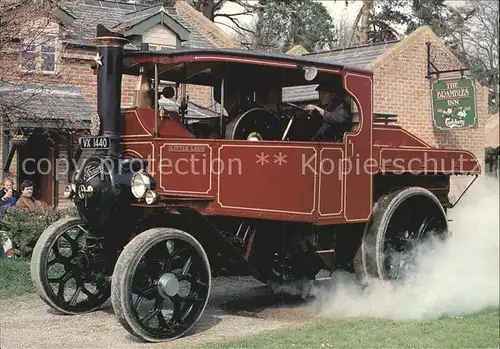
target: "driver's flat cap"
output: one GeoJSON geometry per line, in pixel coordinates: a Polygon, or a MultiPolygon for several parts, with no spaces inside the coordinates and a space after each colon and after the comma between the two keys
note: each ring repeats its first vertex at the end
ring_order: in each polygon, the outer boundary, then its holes
{"type": "Polygon", "coordinates": [[[336,75],[331,78],[319,84],[317,88],[315,89],[316,91],[331,92],[341,92],[343,91],[343,87],[341,77],[338,75],[336,75]]]}

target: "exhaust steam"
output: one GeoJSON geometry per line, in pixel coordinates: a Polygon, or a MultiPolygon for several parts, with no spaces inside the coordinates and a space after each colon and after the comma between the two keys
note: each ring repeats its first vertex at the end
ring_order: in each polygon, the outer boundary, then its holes
{"type": "Polygon", "coordinates": [[[372,280],[369,286],[364,288],[358,283],[353,274],[337,272],[334,278],[325,285],[310,287],[306,292],[296,289],[280,289],[284,292],[313,296],[312,307],[319,316],[344,317],[371,317],[398,320],[411,320],[434,319],[444,316],[462,316],[493,309],[498,309],[500,301],[499,276],[499,178],[480,176],[469,189],[456,207],[448,211],[450,229],[454,234],[446,243],[433,241],[421,245],[417,250],[416,268],[404,282],[396,285],[379,280],[372,280]]]}

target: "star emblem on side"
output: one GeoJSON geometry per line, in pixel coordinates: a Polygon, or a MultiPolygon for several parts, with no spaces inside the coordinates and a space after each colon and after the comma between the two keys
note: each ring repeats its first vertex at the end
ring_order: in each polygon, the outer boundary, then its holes
{"type": "Polygon", "coordinates": [[[102,58],[102,56],[97,52],[94,58],[94,60],[97,64],[98,65],[102,66],[103,65],[101,60],[102,58]]]}
{"type": "Polygon", "coordinates": [[[280,165],[281,167],[282,163],[286,163],[288,162],[285,159],[287,155],[280,152],[279,155],[274,155],[275,159],[274,163],[278,163],[279,167],[280,165]]]}
{"type": "Polygon", "coordinates": [[[260,155],[256,155],[257,157],[257,159],[256,163],[261,163],[259,164],[264,165],[264,163],[266,163],[270,161],[266,158],[270,156],[269,155],[265,155],[262,151],[260,155]]]}

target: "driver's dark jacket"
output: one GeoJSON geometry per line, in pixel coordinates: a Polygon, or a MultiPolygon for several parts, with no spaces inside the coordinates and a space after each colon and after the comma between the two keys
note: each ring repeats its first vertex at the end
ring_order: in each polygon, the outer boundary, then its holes
{"type": "Polygon", "coordinates": [[[323,125],[320,128],[316,134],[312,139],[314,141],[321,141],[342,142],[344,133],[350,131],[352,127],[352,115],[343,102],[337,105],[331,104],[324,109],[323,125]]]}

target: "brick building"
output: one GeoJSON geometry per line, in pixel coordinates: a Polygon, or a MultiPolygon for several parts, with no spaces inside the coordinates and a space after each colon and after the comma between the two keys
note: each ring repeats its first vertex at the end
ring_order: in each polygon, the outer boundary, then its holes
{"type": "MultiPolygon", "coordinates": [[[[374,74],[374,113],[397,115],[397,124],[423,140],[432,146],[470,150],[484,165],[485,143],[485,123],[488,118],[488,88],[477,84],[475,86],[477,113],[475,123],[470,127],[459,129],[437,129],[434,125],[431,94],[431,84],[437,81],[437,74],[432,74],[428,80],[427,43],[430,43],[430,71],[443,71],[465,68],[458,59],[433,32],[428,26],[419,28],[402,40],[390,42],[373,44],[319,53],[310,53],[306,55],[373,70],[374,74]]],[[[318,96],[313,87],[309,88],[287,88],[283,98],[289,101],[308,103],[317,101],[318,96]]],[[[450,200],[464,189],[464,185],[470,181],[471,177],[453,177],[450,200]]],[[[461,72],[440,73],[438,78],[460,77],[461,72]]]]}
{"type": "MultiPolygon", "coordinates": [[[[21,22],[27,26],[37,25],[38,31],[20,29],[17,37],[7,45],[2,46],[0,64],[4,67],[0,94],[3,104],[10,106],[0,109],[2,134],[0,159],[3,169],[3,178],[10,175],[18,184],[26,178],[35,182],[35,196],[51,205],[59,206],[65,202],[60,200],[73,168],[67,166],[74,162],[78,135],[89,131],[92,114],[96,112],[96,78],[91,67],[97,49],[91,39],[95,36],[96,24],[102,24],[112,30],[121,31],[131,42],[125,49],[138,49],[142,43],[148,43],[150,50],[189,48],[239,47],[240,45],[213,23],[184,1],[177,1],[174,7],[147,6],[110,0],[68,0],[55,9],[51,9],[52,16],[36,18],[36,10],[13,8],[6,16],[25,16],[21,22]]],[[[211,88],[187,86],[187,93],[199,106],[207,108],[213,105],[211,88]]],[[[122,106],[132,105],[134,98],[134,91],[138,82],[136,77],[124,76],[122,87],[122,106]]],[[[200,108],[192,105],[191,115],[198,113],[200,108]]]]}

